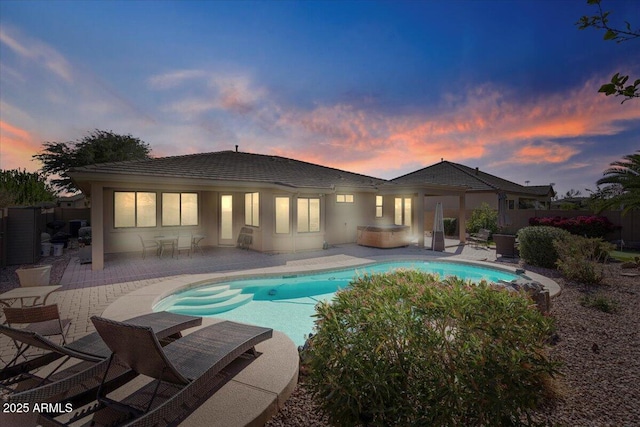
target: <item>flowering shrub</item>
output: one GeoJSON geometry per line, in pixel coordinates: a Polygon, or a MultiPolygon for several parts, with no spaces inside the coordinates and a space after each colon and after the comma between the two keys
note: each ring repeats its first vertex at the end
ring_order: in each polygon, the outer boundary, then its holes
{"type": "Polygon", "coordinates": [[[519,230],[518,235],[520,257],[531,265],[549,268],[555,268],[558,258],[558,254],[553,242],[556,240],[560,240],[571,234],[566,231],[559,228],[546,226],[537,226],[535,227],[526,227],[519,230]]]}
{"type": "Polygon", "coordinates": [[[611,223],[607,217],[592,215],[590,216],[580,216],[573,218],[564,218],[559,216],[553,217],[542,217],[538,218],[534,217],[529,219],[529,225],[534,226],[547,226],[559,228],[569,231],[572,234],[588,237],[603,237],[617,228],[611,223]]]}
{"type": "Polygon", "coordinates": [[[345,290],[339,292],[331,303],[321,301],[316,308],[316,333],[311,342],[309,356],[309,385],[318,403],[334,425],[347,426],[476,426],[526,425],[527,414],[547,395],[550,375],[555,373],[556,365],[546,358],[545,343],[553,328],[552,320],[538,312],[527,295],[499,290],[484,282],[477,286],[453,277],[441,281],[437,275],[408,270],[381,275],[359,277],[345,290]]]}

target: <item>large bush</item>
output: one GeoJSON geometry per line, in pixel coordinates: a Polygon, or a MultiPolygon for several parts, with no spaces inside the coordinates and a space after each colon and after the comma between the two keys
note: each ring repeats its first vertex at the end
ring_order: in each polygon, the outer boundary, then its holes
{"type": "Polygon", "coordinates": [[[555,268],[558,258],[558,254],[553,243],[556,240],[562,239],[570,235],[570,233],[559,228],[544,226],[524,227],[518,231],[519,249],[520,257],[531,265],[549,268],[555,268]]]}
{"type": "Polygon", "coordinates": [[[318,403],[335,426],[481,426],[519,425],[544,397],[549,378],[556,370],[545,354],[545,342],[552,329],[551,320],[539,313],[525,295],[496,289],[484,282],[476,286],[451,277],[441,282],[437,276],[415,271],[398,271],[390,274],[367,276],[356,279],[349,288],[338,293],[331,303],[323,302],[317,306],[316,332],[309,351],[309,385],[318,403]]]}
{"type": "Polygon", "coordinates": [[[601,284],[604,278],[604,263],[608,258],[610,251],[614,249],[613,245],[598,238],[587,238],[575,235],[571,235],[560,240],[554,241],[554,247],[558,254],[558,259],[557,263],[558,269],[568,279],[588,286],[601,284]]]}
{"type": "Polygon", "coordinates": [[[498,231],[498,213],[496,209],[491,208],[489,204],[484,201],[479,207],[473,210],[470,220],[466,224],[467,231],[470,233],[476,233],[481,229],[487,229],[494,233],[498,231]]]}
{"type": "Polygon", "coordinates": [[[532,227],[538,225],[556,227],[566,230],[572,234],[587,237],[603,237],[616,229],[615,225],[609,221],[608,217],[592,215],[590,216],[578,216],[574,218],[552,217],[542,217],[538,218],[534,217],[529,219],[529,223],[532,227]]]}

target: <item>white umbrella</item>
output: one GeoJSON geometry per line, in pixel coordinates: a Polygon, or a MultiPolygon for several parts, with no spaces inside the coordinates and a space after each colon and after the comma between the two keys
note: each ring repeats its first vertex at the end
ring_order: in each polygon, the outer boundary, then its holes
{"type": "Polygon", "coordinates": [[[433,229],[432,243],[431,250],[438,251],[444,251],[445,246],[444,241],[444,227],[443,208],[441,202],[437,202],[435,210],[435,215],[433,229]]]}

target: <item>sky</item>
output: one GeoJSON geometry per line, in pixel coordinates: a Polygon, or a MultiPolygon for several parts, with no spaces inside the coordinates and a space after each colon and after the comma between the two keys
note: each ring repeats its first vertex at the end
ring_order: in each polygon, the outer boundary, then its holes
{"type": "MultiPolygon", "coordinates": [[[[579,31],[575,24],[581,16],[597,13],[585,0],[531,1],[231,1],[0,1],[0,168],[34,171],[42,166],[31,157],[41,151],[43,142],[79,140],[95,129],[133,135],[149,144],[154,157],[238,149],[245,152],[283,156],[373,176],[390,179],[436,163],[442,159],[467,165],[526,186],[554,183],[557,192],[594,190],[608,164],[640,149],[640,100],[626,101],[596,93],[617,71],[640,79],[640,38],[620,44],[603,40],[604,32],[593,29],[579,31]]],[[[614,26],[629,20],[634,28],[640,28],[640,1],[602,0],[614,26]]]]}

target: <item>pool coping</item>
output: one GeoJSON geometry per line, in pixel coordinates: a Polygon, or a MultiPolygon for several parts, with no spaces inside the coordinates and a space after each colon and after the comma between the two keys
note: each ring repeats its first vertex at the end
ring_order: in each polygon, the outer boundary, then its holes
{"type": "MultiPolygon", "coordinates": [[[[299,361],[297,349],[292,340],[279,331],[274,331],[274,337],[260,344],[256,348],[262,355],[235,376],[185,419],[179,424],[184,427],[207,425],[212,426],[262,426],[282,407],[297,385],[299,361]]],[[[177,276],[132,292],[119,298],[105,309],[103,317],[120,320],[152,312],[153,306],[163,298],[179,291],[189,289],[213,281],[217,282],[255,277],[266,277],[287,274],[298,274],[319,272],[342,269],[395,260],[437,261],[479,265],[489,268],[515,273],[517,268],[484,261],[478,261],[452,257],[444,259],[437,256],[398,256],[367,258],[361,258],[344,255],[338,255],[290,262],[283,266],[279,266],[237,271],[185,275],[177,276]]],[[[526,276],[541,283],[549,292],[552,298],[560,293],[560,286],[551,279],[533,272],[525,271],[526,276]]],[[[223,320],[217,318],[205,318],[204,325],[223,320]]]]}

